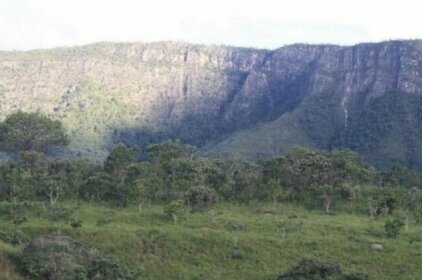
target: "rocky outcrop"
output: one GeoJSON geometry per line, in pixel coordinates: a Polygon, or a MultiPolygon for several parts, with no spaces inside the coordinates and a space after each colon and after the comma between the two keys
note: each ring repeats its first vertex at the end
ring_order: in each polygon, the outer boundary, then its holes
{"type": "Polygon", "coordinates": [[[421,135],[422,129],[420,105],[422,107],[422,41],[392,41],[378,44],[363,44],[351,47],[298,45],[287,47],[274,51],[270,64],[266,66],[267,71],[273,75],[272,84],[280,83],[273,90],[290,111],[279,114],[274,120],[248,130],[239,132],[213,147],[210,151],[228,152],[237,151],[252,158],[269,156],[282,153],[295,144],[322,148],[347,147],[362,153],[373,163],[381,167],[388,167],[398,161],[405,163],[412,167],[422,168],[421,156],[422,148],[421,135]]]}
{"type": "Polygon", "coordinates": [[[263,50],[166,42],[146,44],[134,43],[124,44],[102,43],[80,47],[24,52],[0,52],[0,119],[15,110],[40,111],[62,120],[72,139],[68,153],[103,158],[109,146],[118,141],[142,145],[168,138],[175,138],[216,151],[230,151],[235,143],[240,150],[253,156],[259,154],[266,156],[283,151],[295,143],[324,148],[345,146],[364,153],[369,150],[376,153],[368,157],[372,160],[390,153],[386,150],[397,145],[385,130],[397,128],[380,125],[374,135],[367,135],[365,117],[372,122],[383,123],[383,114],[390,112],[400,114],[400,129],[392,134],[405,135],[406,149],[392,152],[391,160],[398,159],[418,165],[419,159],[413,155],[419,151],[420,120],[418,110],[412,107],[422,96],[422,41],[393,41],[381,43],[342,47],[330,45],[292,45],[273,50],[263,50]],[[255,141],[272,142],[262,150],[256,150],[257,143],[242,144],[243,139],[252,133],[255,141]],[[376,107],[380,100],[387,112],[381,113],[376,107]],[[265,126],[271,126],[273,137],[266,131],[265,126]],[[398,107],[397,98],[406,101],[398,107]],[[366,147],[367,140],[375,143],[366,147]]]}

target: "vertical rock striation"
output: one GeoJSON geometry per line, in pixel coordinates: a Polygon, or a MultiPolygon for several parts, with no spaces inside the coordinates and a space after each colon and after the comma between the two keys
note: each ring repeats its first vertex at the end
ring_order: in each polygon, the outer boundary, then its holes
{"type": "Polygon", "coordinates": [[[372,161],[389,163],[398,160],[421,168],[422,136],[421,128],[422,64],[422,41],[394,41],[345,47],[330,45],[313,45],[297,44],[273,50],[264,50],[167,42],[145,44],[137,43],[101,43],[80,47],[24,52],[0,52],[0,119],[15,110],[41,111],[57,119],[61,119],[73,140],[66,153],[102,159],[110,146],[118,141],[142,145],[168,138],[174,138],[204,147],[212,151],[240,151],[253,158],[281,153],[295,143],[321,148],[348,147],[365,154],[372,161]]]}

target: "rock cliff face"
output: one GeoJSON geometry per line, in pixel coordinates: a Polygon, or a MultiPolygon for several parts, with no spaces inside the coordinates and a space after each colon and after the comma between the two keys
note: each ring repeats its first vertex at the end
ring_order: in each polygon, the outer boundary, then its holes
{"type": "Polygon", "coordinates": [[[395,41],[375,44],[362,44],[351,47],[297,45],[285,47],[273,52],[269,64],[264,65],[265,73],[271,73],[275,87],[271,90],[284,100],[296,97],[294,104],[288,102],[289,111],[278,115],[274,120],[247,130],[239,132],[213,147],[210,151],[229,152],[240,152],[252,158],[261,157],[284,153],[287,149],[296,144],[327,149],[338,147],[350,148],[363,154],[373,163],[381,167],[388,167],[398,161],[417,168],[422,168],[422,41],[395,41]]]}
{"type": "Polygon", "coordinates": [[[348,147],[366,154],[373,162],[387,164],[397,160],[422,168],[422,41],[393,41],[375,44],[362,44],[351,47],[324,45],[293,45],[274,50],[263,50],[166,42],[146,44],[135,43],[125,44],[102,43],[80,47],[24,52],[0,52],[0,119],[15,110],[41,111],[63,122],[73,141],[66,152],[75,155],[85,155],[101,159],[112,144],[118,141],[142,145],[168,138],[174,138],[204,147],[206,151],[239,151],[252,158],[270,156],[282,153],[292,145],[299,144],[321,148],[348,147]]]}

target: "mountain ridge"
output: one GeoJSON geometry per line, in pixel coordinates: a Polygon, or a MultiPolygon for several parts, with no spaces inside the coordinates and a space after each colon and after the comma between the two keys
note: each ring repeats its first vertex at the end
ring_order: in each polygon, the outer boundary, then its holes
{"type": "Polygon", "coordinates": [[[351,46],[293,44],[272,50],[212,45],[194,45],[180,42],[140,43],[100,43],[79,47],[21,52],[0,52],[0,119],[15,110],[40,111],[62,121],[73,140],[66,154],[103,159],[112,144],[121,141],[142,146],[169,138],[177,139],[203,147],[208,152],[240,151],[252,158],[281,154],[294,144],[326,149],[346,147],[367,155],[369,160],[376,164],[385,161],[387,166],[398,160],[417,168],[422,166],[420,156],[422,149],[419,104],[421,94],[422,40],[396,40],[378,43],[364,43],[351,46]],[[385,128],[379,110],[396,111],[397,121],[393,118],[385,128]],[[245,144],[238,137],[257,139],[245,144]],[[255,146],[263,146],[253,154],[255,146]],[[268,132],[264,127],[272,127],[268,132]],[[372,123],[379,125],[371,128],[372,123]]]}
{"type": "Polygon", "coordinates": [[[389,43],[394,42],[414,42],[421,41],[422,39],[416,38],[412,38],[408,39],[391,39],[375,41],[364,41],[353,44],[354,43],[348,44],[326,43],[316,43],[298,42],[285,44],[275,48],[233,45],[227,44],[209,43],[199,43],[180,40],[168,40],[146,41],[113,41],[103,40],[86,43],[71,45],[62,45],[46,48],[17,49],[8,50],[0,49],[0,54],[5,53],[24,53],[47,52],[61,50],[84,48],[101,45],[155,45],[176,44],[189,46],[208,47],[216,47],[225,48],[259,50],[270,51],[274,51],[282,48],[294,46],[299,46],[303,45],[308,46],[329,46],[343,48],[360,46],[361,45],[372,45],[389,43]]]}

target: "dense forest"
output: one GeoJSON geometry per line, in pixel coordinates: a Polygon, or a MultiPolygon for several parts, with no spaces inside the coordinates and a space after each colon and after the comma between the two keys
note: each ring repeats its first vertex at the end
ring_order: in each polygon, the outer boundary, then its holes
{"type": "MultiPolygon", "coordinates": [[[[77,241],[84,236],[80,231],[87,225],[90,216],[76,215],[80,209],[112,209],[117,212],[135,208],[140,217],[161,206],[157,219],[176,226],[194,217],[214,213],[220,207],[241,207],[252,208],[265,205],[270,213],[281,207],[295,207],[297,213],[308,211],[333,220],[340,215],[353,215],[376,221],[382,236],[393,241],[409,231],[409,227],[417,228],[420,236],[422,217],[422,174],[408,169],[399,164],[388,170],[377,170],[365,163],[359,155],[349,150],[320,151],[296,146],[283,156],[256,162],[246,161],[238,154],[203,156],[196,147],[176,141],[167,141],[147,146],[144,151],[118,143],[111,151],[102,165],[85,159],[59,157],[54,151],[69,144],[70,140],[63,130],[61,123],[38,113],[17,112],[8,116],[0,125],[0,150],[9,154],[9,159],[0,165],[0,187],[1,247],[4,252],[0,260],[2,268],[14,266],[17,274],[30,279],[123,279],[154,278],[125,257],[114,258],[112,253],[94,252],[77,241]],[[41,224],[28,226],[34,218],[45,218],[41,224]],[[58,222],[60,227],[47,227],[45,221],[58,222]],[[141,152],[147,157],[140,157],[141,152]]],[[[367,279],[371,271],[355,272],[342,272],[339,264],[304,258],[288,270],[273,274],[272,279],[348,279],[367,279]]],[[[246,250],[239,249],[235,242],[231,258],[242,260],[246,250]]],[[[214,276],[179,276],[171,279],[218,279],[218,274],[214,276]]],[[[246,225],[230,223],[231,232],[246,231],[246,225]]],[[[106,216],[95,221],[98,227],[111,223],[111,218],[106,216]]],[[[284,234],[289,226],[281,224],[284,234]]],[[[150,251],[159,250],[152,245],[150,251]]],[[[299,221],[294,227],[301,227],[299,221]]],[[[264,270],[262,275],[270,276],[264,270]]],[[[87,243],[92,246],[95,242],[87,243]]]]}

